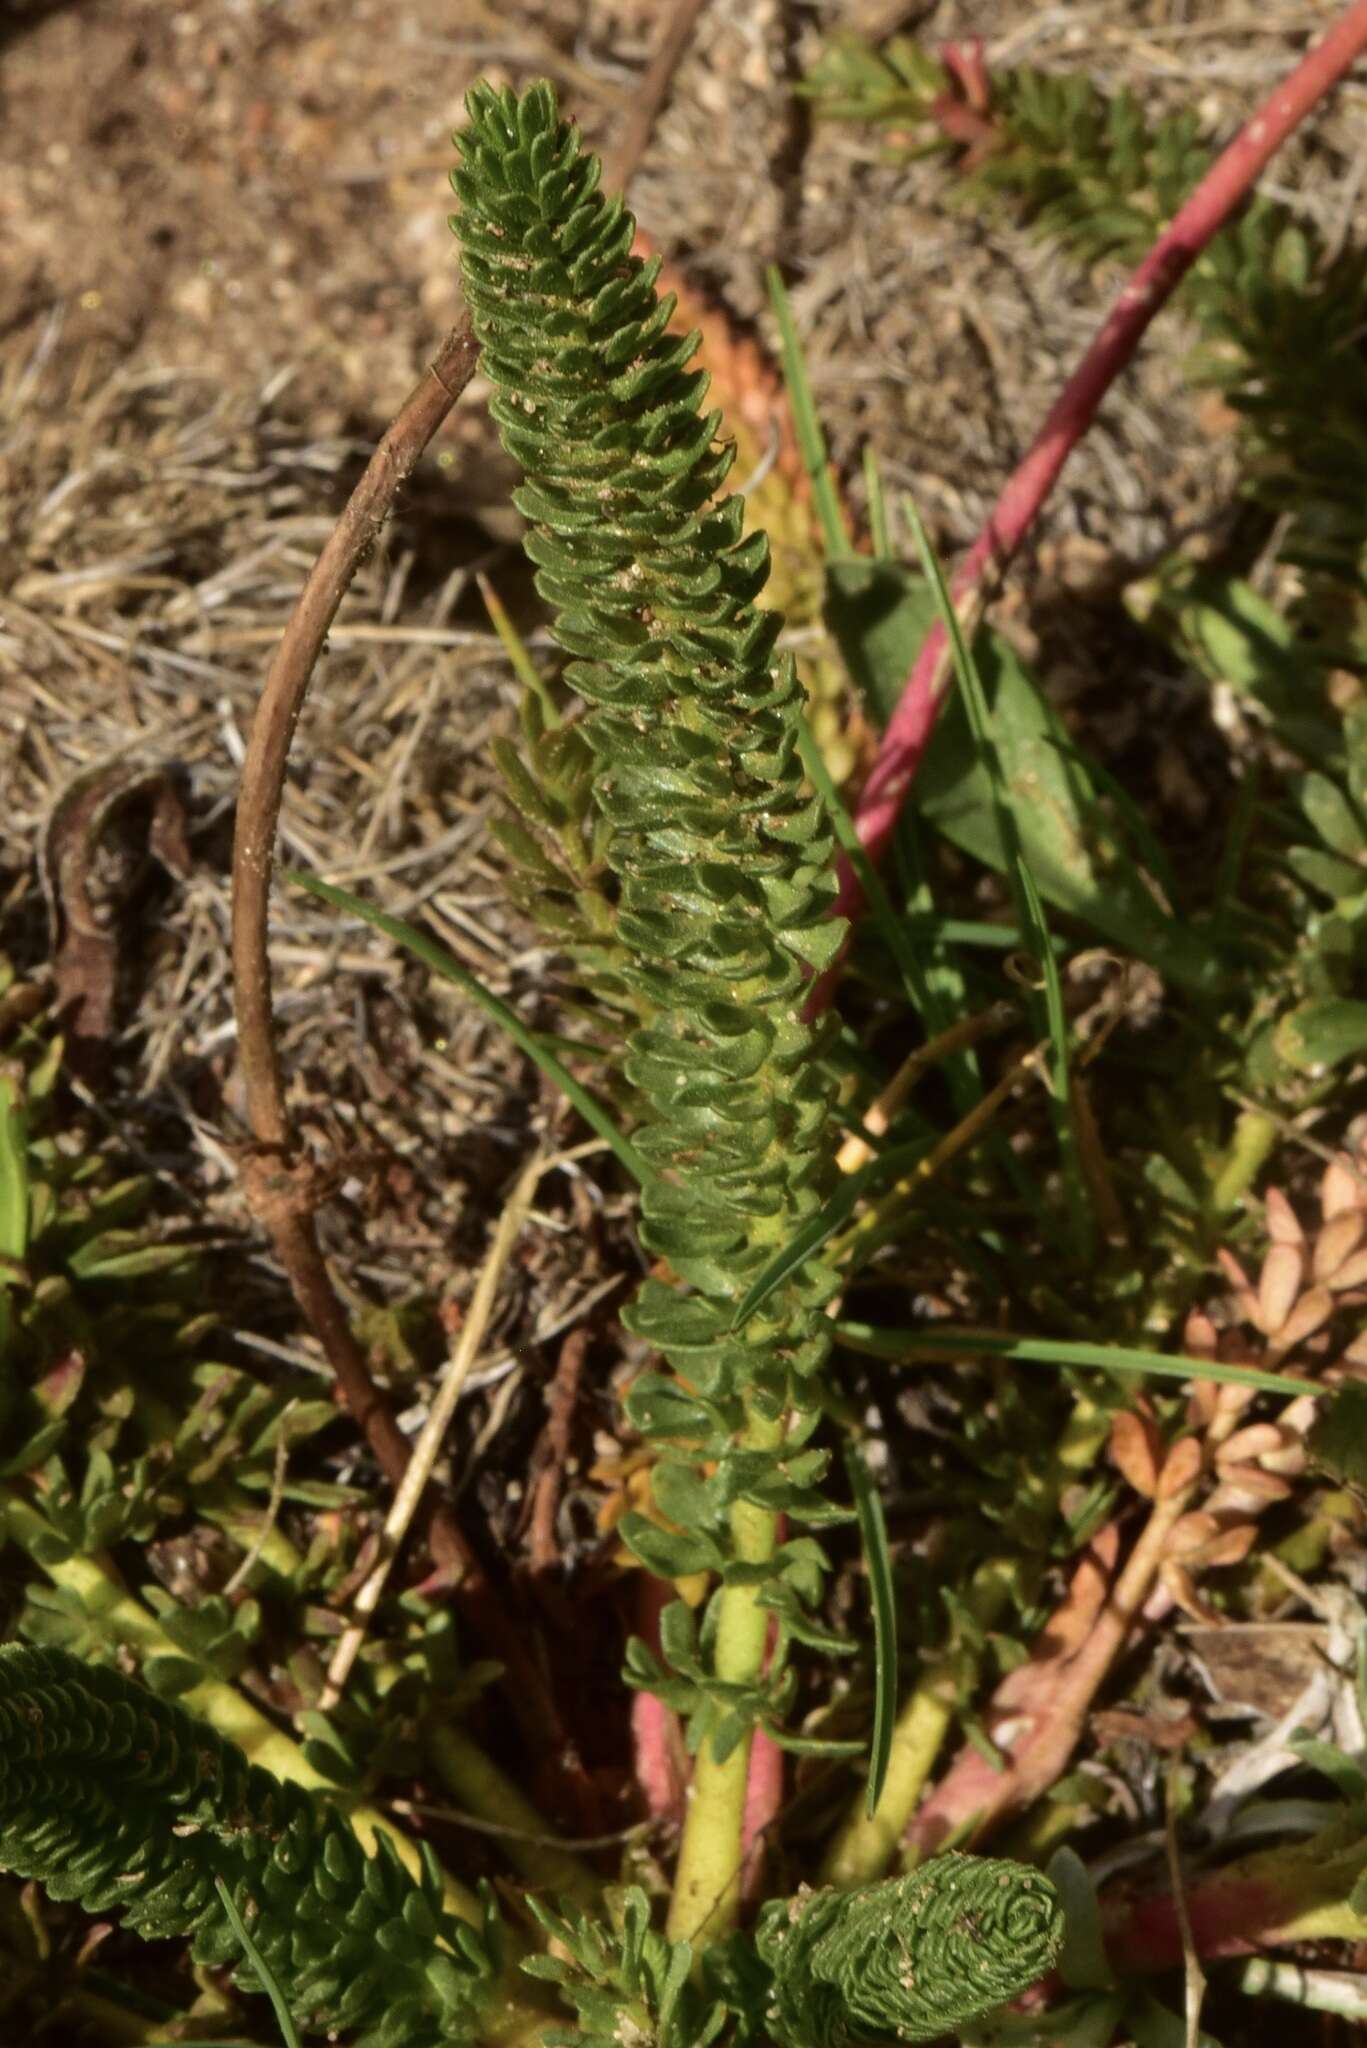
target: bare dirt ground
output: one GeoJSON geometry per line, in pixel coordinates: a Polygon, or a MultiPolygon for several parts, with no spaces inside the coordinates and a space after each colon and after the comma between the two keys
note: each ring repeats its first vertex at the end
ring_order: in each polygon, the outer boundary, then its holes
{"type": "MultiPolygon", "coordinates": [[[[184,799],[190,863],[180,876],[115,862],[100,886],[134,888],[99,1114],[164,1175],[169,1203],[248,1235],[228,1145],[240,1110],[226,951],[228,854],[236,776],[263,666],[306,569],[369,448],[458,309],[445,173],[469,81],[550,74],[594,141],[613,137],[665,19],[659,0],[235,0],[176,8],[155,0],[13,1],[0,17],[0,869],[8,946],[31,965],[49,946],[37,855],[54,802],[77,774],[117,759],[170,771],[184,799]]],[[[1010,225],[955,209],[940,166],[889,164],[876,137],[814,124],[792,88],[835,26],[903,26],[932,41],[979,31],[992,61],[1046,63],[1129,85],[1156,111],[1194,100],[1214,140],[1227,135],[1335,9],[1324,0],[1258,7],[1191,0],[972,0],[898,8],[839,0],[712,0],[632,189],[643,225],[713,303],[769,340],[763,267],[776,261],[790,279],[834,453],[851,477],[869,440],[893,484],[913,489],[949,549],[968,540],[1092,329],[1112,289],[1010,225]]],[[[284,853],[406,915],[420,906],[456,954],[533,1019],[551,1020],[548,958],[505,905],[484,829],[495,800],[486,742],[511,722],[514,688],[471,581],[481,565],[514,597],[525,591],[507,485],[474,387],[439,437],[342,612],[295,744],[284,853]]],[[[345,1162],[327,1229],[353,1280],[390,1308],[417,1295],[458,1302],[509,1173],[559,1114],[519,1059],[466,1007],[394,963],[364,932],[280,890],[276,933],[284,1055],[298,1112],[345,1162]]],[[[1112,554],[1140,564],[1221,507],[1232,483],[1223,423],[1192,401],[1180,377],[1181,325],[1165,323],[1073,464],[1024,574],[1030,605],[1088,585],[1112,554]]],[[[506,1292],[488,1371],[504,1418],[539,1414],[544,1347],[602,1297],[597,1190],[566,1183],[506,1292]]],[[[1270,181],[1339,236],[1362,229],[1364,87],[1354,84],[1270,181]]],[[[1142,672],[1098,678],[1091,655],[1091,717],[1119,747],[1144,706],[1142,672]]],[[[267,1260],[254,1253],[257,1342],[300,1345],[267,1260]]],[[[1070,689],[1066,633],[1054,686],[1070,689]]]]}

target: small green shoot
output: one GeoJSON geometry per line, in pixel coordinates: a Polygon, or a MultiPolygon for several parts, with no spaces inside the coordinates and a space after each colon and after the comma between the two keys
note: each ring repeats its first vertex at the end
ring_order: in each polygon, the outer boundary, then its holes
{"type": "Polygon", "coordinates": [[[526,644],[486,575],[477,570],[475,579],[491,623],[519,680],[539,701],[547,728],[554,731],[562,725],[562,719],[548,688],[532,660],[526,644]]]}
{"type": "Polygon", "coordinates": [[[838,843],[850,861],[878,930],[902,976],[909,1000],[928,1024],[933,1003],[926,986],[921,958],[916,947],[912,944],[904,920],[898,916],[880,876],[865,854],[852,820],[838,792],[815,739],[805,719],[799,727],[798,745],[807,773],[824,804],[838,843]]]}
{"type": "Polygon", "coordinates": [[[872,446],[866,443],[863,452],[863,470],[865,482],[871,545],[874,558],[880,561],[891,561],[893,557],[885,491],[877,456],[872,446]]]}
{"type": "Polygon", "coordinates": [[[0,1075],[0,1259],[19,1265],[28,1251],[30,1200],[26,1122],[18,1083],[8,1075],[0,1075]]]}

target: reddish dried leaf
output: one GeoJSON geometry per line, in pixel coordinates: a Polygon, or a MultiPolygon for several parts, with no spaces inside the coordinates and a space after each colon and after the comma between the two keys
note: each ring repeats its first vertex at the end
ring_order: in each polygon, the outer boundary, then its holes
{"type": "Polygon", "coordinates": [[[1302,1296],[1275,1335],[1272,1349],[1279,1354],[1288,1352],[1311,1336],[1327,1321],[1334,1308],[1333,1296],[1328,1289],[1317,1288],[1302,1296]]]}
{"type": "Polygon", "coordinates": [[[1321,1184],[1320,1199],[1323,1216],[1328,1220],[1364,1206],[1364,1190],[1349,1161],[1343,1155],[1332,1160],[1326,1169],[1321,1184]]]}
{"type": "MultiPolygon", "coordinates": [[[[1318,1283],[1331,1285],[1343,1264],[1358,1247],[1367,1228],[1367,1213],[1356,1210],[1335,1217],[1319,1234],[1314,1247],[1312,1266],[1313,1277],[1318,1283]]],[[[1367,1273],[1367,1259],[1363,1270],[1367,1273]]]]}
{"type": "Polygon", "coordinates": [[[1257,1322],[1272,1337],[1281,1331],[1297,1301],[1305,1274],[1306,1261],[1303,1246],[1275,1240],[1263,1263],[1259,1280],[1257,1302],[1257,1322]]]}
{"type": "Polygon", "coordinates": [[[1203,1455],[1201,1443],[1194,1437],[1187,1437],[1180,1440],[1170,1452],[1159,1475],[1156,1498],[1161,1501],[1170,1501],[1181,1491],[1194,1483],[1201,1473],[1203,1455]]]}
{"type": "Polygon", "coordinates": [[[1267,1190],[1265,1198],[1265,1213],[1269,1237],[1273,1245],[1286,1244],[1303,1247],[1305,1241],[1304,1232],[1289,1202],[1280,1189],[1272,1187],[1267,1190]]]}
{"type": "Polygon", "coordinates": [[[1113,1418],[1108,1451],[1112,1461],[1133,1488],[1147,1499],[1155,1498],[1163,1453],[1161,1439],[1153,1422],[1131,1411],[1122,1411],[1113,1418]]]}

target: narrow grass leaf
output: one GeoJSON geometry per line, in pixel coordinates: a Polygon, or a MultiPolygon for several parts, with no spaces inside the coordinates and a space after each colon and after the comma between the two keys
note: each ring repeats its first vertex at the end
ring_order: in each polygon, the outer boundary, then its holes
{"type": "Polygon", "coordinates": [[[536,668],[526,644],[484,572],[476,572],[476,581],[489,618],[519,680],[539,701],[547,727],[552,730],[560,728],[562,720],[548,687],[536,668]]]}
{"type": "Polygon", "coordinates": [[[874,559],[890,562],[893,558],[886,500],[881,471],[876,453],[870,444],[866,444],[863,451],[863,465],[871,543],[874,559]]]}
{"type": "Polygon", "coordinates": [[[1069,1085],[1068,1035],[1061,980],[1040,893],[1023,849],[1012,796],[992,734],[992,720],[980,675],[961,630],[944,576],[915,503],[907,498],[904,508],[928,583],[932,589],[951,648],[956,675],[978,759],[989,785],[1018,921],[1040,966],[1044,989],[1044,1008],[1053,1057],[1051,1107],[1063,1165],[1074,1241],[1084,1256],[1092,1235],[1080,1172],[1069,1085]]]}
{"type": "Polygon", "coordinates": [[[215,1879],[215,1887],[228,1918],[250,1964],[272,2004],[285,2048],[302,2048],[291,2015],[279,1985],[249,1933],[224,1880],[220,1877],[215,1879]]]}
{"type": "Polygon", "coordinates": [[[741,1330],[781,1283],[819,1250],[848,1221],[867,1192],[882,1179],[894,1177],[920,1161],[930,1152],[933,1140],[927,1138],[888,1148],[864,1167],[846,1177],[817,1214],[776,1253],[749,1288],[738,1305],[732,1323],[733,1332],[741,1330]]]}
{"type": "Polygon", "coordinates": [[[26,1121],[17,1083],[8,1076],[0,1075],[0,1258],[21,1263],[28,1249],[30,1198],[26,1121]]]}
{"type": "Polygon", "coordinates": [[[1307,1380],[1223,1363],[1126,1347],[958,1329],[891,1330],[854,1322],[836,1323],[836,1337],[854,1351],[906,1364],[918,1358],[966,1355],[1003,1358],[1012,1362],[1046,1364],[1062,1369],[1092,1368],[1120,1375],[1147,1375],[1245,1386],[1289,1398],[1302,1398],[1311,1387],[1307,1380]]]}
{"type": "Polygon", "coordinates": [[[869,907],[871,917],[903,979],[907,997],[924,1020],[933,1005],[927,989],[920,956],[879,875],[865,853],[852,820],[838,792],[813,734],[804,718],[799,722],[798,744],[805,769],[824,804],[838,843],[849,859],[869,907]]]}
{"type": "Polygon", "coordinates": [[[412,925],[383,913],[353,894],[296,870],[287,870],[286,879],[324,901],[363,920],[414,955],[440,977],[455,985],[483,1010],[569,1099],[586,1124],[607,1143],[624,1167],[642,1186],[654,1178],[650,1166],[603,1108],[534,1033],[508,1007],[434,940],[412,925]]]}
{"type": "Polygon", "coordinates": [[[897,1703],[897,1661],[896,1616],[891,1562],[882,1503],[857,1442],[847,1442],[844,1455],[858,1521],[869,1583],[874,1633],[875,1680],[873,1726],[868,1764],[865,1812],[868,1818],[873,1818],[885,1783],[891,1755],[897,1703]]]}
{"type": "Polygon", "coordinates": [[[811,483],[828,559],[847,558],[854,553],[807,376],[803,354],[790,302],[779,271],[771,266],[767,273],[769,294],[780,335],[782,365],[801,456],[811,483]]]}

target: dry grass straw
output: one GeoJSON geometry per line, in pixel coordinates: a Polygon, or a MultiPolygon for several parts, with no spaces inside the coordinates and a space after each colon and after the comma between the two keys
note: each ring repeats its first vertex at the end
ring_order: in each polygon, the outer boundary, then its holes
{"type": "MultiPolygon", "coordinates": [[[[45,916],[32,858],[53,803],[75,778],[114,759],[167,765],[187,795],[193,877],[126,919],[125,983],[109,1087],[94,1108],[185,1207],[240,1232],[245,1223],[228,1150],[240,1110],[227,952],[229,837],[238,773],[264,661],[365,452],[346,434],[300,420],[288,370],[259,390],[226,389],[193,369],[132,364],[112,371],[65,347],[56,315],[39,332],[10,341],[0,364],[0,874],[12,941],[46,958],[45,916]]],[[[505,658],[471,587],[477,568],[503,573],[506,551],[482,535],[429,459],[346,602],[296,741],[282,837],[287,858],[360,888],[395,916],[423,914],[455,954],[535,1021],[549,1021],[548,958],[508,907],[488,851],[487,819],[499,800],[487,761],[489,736],[510,726],[514,693],[505,658]]],[[[560,1111],[482,1018],[388,955],[370,933],[283,889],[273,899],[272,940],[292,1107],[304,1129],[340,1158],[338,1200],[321,1219],[330,1244],[384,1304],[461,1294],[497,1187],[540,1134],[553,1150],[560,1111]]],[[[563,1183],[504,1289],[495,1332],[513,1341],[544,1324],[564,1330],[601,1283],[602,1271],[570,1254],[563,1183]]],[[[280,1337],[294,1363],[315,1362],[290,1321],[272,1259],[254,1250],[245,1332],[267,1355],[280,1337]]],[[[131,862],[126,849],[98,874],[113,915],[131,862]]],[[[603,1201],[581,1174],[575,1200],[603,1201]]],[[[411,1388],[421,1414],[427,1385],[411,1388]]]]}

